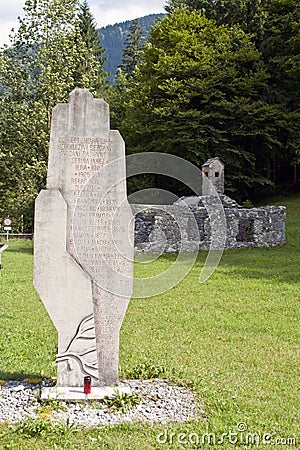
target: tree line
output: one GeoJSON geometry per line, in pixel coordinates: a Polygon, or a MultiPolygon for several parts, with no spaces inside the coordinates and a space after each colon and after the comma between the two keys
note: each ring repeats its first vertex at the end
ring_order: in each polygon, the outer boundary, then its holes
{"type": "MultiPolygon", "coordinates": [[[[297,188],[299,155],[300,32],[300,3],[295,0],[169,0],[166,6],[167,16],[152,27],[149,39],[142,52],[135,48],[139,58],[133,71],[124,67],[117,81],[119,96],[111,103],[116,107],[115,124],[121,131],[130,152],[159,150],[181,156],[199,166],[210,157],[219,156],[226,165],[226,191],[238,200],[255,199],[261,196],[297,188]]],[[[168,187],[170,180],[155,180],[162,187],[168,187]]]]}
{"type": "MultiPolygon", "coordinates": [[[[300,30],[300,4],[295,0],[168,0],[165,7],[167,14],[154,25],[147,40],[137,20],[133,21],[126,39],[123,55],[114,86],[109,86],[104,68],[104,50],[100,43],[96,24],[86,1],[81,4],[76,0],[27,0],[18,30],[11,35],[11,45],[2,47],[0,54],[0,216],[25,216],[25,229],[32,227],[34,198],[45,185],[51,111],[55,104],[67,101],[69,93],[76,87],[87,88],[96,96],[105,98],[110,104],[112,115],[112,125],[119,129],[126,143],[127,153],[143,152],[152,151],[166,152],[183,157],[199,167],[210,157],[219,156],[226,166],[226,192],[239,200],[252,199],[274,192],[297,188],[299,156],[300,30]]],[[[143,176],[137,180],[128,180],[129,191],[153,185],[174,191],[177,195],[190,194],[174,180],[143,176]]]]}

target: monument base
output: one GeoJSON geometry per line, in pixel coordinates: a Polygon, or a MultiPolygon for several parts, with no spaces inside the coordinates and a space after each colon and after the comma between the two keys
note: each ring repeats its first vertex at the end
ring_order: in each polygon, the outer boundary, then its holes
{"type": "Polygon", "coordinates": [[[116,392],[120,394],[130,394],[131,390],[129,386],[123,385],[113,387],[109,386],[97,387],[91,387],[91,394],[85,394],[82,387],[48,387],[42,388],[41,393],[40,399],[45,401],[49,400],[74,401],[81,401],[102,400],[106,397],[113,398],[116,394],[116,392]]]}

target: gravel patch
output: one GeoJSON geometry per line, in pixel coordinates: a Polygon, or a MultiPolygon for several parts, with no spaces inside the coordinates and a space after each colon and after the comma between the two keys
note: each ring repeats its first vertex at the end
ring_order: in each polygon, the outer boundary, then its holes
{"type": "Polygon", "coordinates": [[[82,427],[94,427],[107,424],[117,424],[123,422],[129,423],[139,421],[145,421],[153,424],[157,422],[163,424],[194,420],[205,415],[200,405],[196,402],[192,393],[185,387],[178,386],[167,380],[156,379],[152,380],[126,380],[119,383],[129,385],[133,394],[139,395],[142,399],[139,404],[125,412],[114,410],[100,401],[84,402],[60,402],[52,407],[50,403],[47,409],[39,401],[40,387],[51,385],[51,380],[45,380],[43,384],[33,385],[25,381],[9,381],[3,384],[0,394],[0,423],[14,423],[21,422],[29,418],[39,418],[50,419],[56,422],[65,420],[82,427]]]}

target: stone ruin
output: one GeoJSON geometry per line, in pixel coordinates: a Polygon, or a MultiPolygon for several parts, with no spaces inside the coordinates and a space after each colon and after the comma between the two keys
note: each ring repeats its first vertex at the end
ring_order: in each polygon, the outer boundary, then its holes
{"type": "Polygon", "coordinates": [[[202,196],[183,197],[170,205],[131,205],[133,213],[136,213],[135,222],[135,252],[156,253],[174,253],[183,249],[187,251],[194,251],[196,246],[201,250],[209,250],[212,236],[210,218],[206,206],[213,204],[214,194],[218,193],[223,206],[226,223],[226,238],[225,249],[237,248],[270,247],[285,244],[286,240],[285,228],[286,210],[285,206],[270,206],[258,208],[245,208],[229,197],[224,194],[224,165],[219,158],[211,158],[202,165],[202,196]],[[195,220],[198,227],[195,231],[195,220]]]}

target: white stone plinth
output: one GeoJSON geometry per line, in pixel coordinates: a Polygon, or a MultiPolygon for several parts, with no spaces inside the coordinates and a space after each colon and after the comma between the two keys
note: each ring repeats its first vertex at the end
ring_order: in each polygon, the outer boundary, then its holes
{"type": "Polygon", "coordinates": [[[122,385],[113,387],[112,386],[94,387],[91,388],[91,394],[84,394],[84,387],[46,387],[41,390],[41,400],[49,400],[76,401],[80,401],[101,400],[105,397],[113,398],[116,394],[116,390],[120,394],[130,394],[131,390],[129,386],[122,385]]]}

